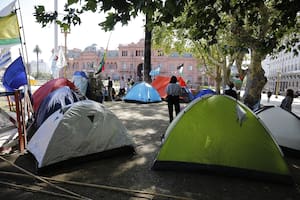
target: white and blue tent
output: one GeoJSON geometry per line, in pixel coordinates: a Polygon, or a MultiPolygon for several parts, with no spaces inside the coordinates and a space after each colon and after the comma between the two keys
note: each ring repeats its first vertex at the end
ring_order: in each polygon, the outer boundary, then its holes
{"type": "Polygon", "coordinates": [[[126,102],[146,103],[151,103],[160,102],[162,101],[160,96],[158,92],[154,87],[149,84],[145,82],[141,82],[137,84],[126,94],[126,96],[122,99],[126,102]]]}

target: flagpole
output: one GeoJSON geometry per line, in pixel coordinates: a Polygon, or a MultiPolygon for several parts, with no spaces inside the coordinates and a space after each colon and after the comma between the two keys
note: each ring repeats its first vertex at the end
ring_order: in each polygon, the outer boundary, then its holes
{"type": "MultiPolygon", "coordinates": [[[[22,15],[20,4],[20,1],[18,0],[18,9],[15,10],[19,10],[19,14],[21,26],[18,27],[20,27],[19,31],[21,43],[21,48],[22,54],[21,53],[19,54],[24,56],[26,60],[25,65],[25,70],[27,81],[27,83],[28,87],[24,86],[24,111],[23,108],[22,104],[21,106],[21,113],[23,117],[22,123],[23,123],[24,144],[25,150],[27,147],[27,135],[25,118],[27,118],[25,116],[28,111],[29,108],[32,107],[30,100],[30,98],[28,92],[31,93],[31,84],[29,80],[28,82],[28,76],[27,78],[28,73],[30,76],[29,63],[28,58],[28,54],[25,36],[25,32],[24,27],[22,15]],[[20,33],[20,29],[22,29],[23,40],[22,41],[22,37],[20,33]],[[25,55],[24,53],[25,50],[25,55]]],[[[19,25],[18,19],[17,21],[18,25],[19,25]]],[[[33,112],[31,109],[30,112],[33,112]]]]}
{"type": "Polygon", "coordinates": [[[102,58],[100,62],[100,66],[98,68],[97,72],[94,74],[96,75],[100,73],[101,73],[102,70],[104,65],[106,53],[108,51],[108,47],[112,33],[112,32],[111,30],[108,40],[107,45],[102,58]]]}
{"type": "MultiPolygon", "coordinates": [[[[22,54],[26,59],[26,65],[25,69],[27,74],[31,74],[28,72],[30,72],[28,64],[29,63],[28,58],[27,46],[26,45],[25,33],[24,29],[22,16],[20,4],[19,0],[18,1],[18,9],[16,10],[19,10],[20,21],[21,23],[20,29],[22,29],[22,33],[24,41],[24,43],[21,36],[21,35],[20,33],[21,45],[22,48],[21,47],[22,54]],[[23,51],[23,47],[25,49],[23,51]],[[24,55],[24,51],[25,50],[25,53],[24,55]]],[[[28,81],[29,91],[31,91],[31,86],[29,82],[28,81]]],[[[19,25],[19,22],[18,23],[19,25]]]]}

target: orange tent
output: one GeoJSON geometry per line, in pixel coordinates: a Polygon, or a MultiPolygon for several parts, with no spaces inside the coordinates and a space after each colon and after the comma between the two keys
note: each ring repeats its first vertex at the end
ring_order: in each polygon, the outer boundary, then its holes
{"type": "MultiPolygon", "coordinates": [[[[155,80],[152,81],[151,85],[157,90],[160,95],[161,98],[164,99],[167,97],[166,90],[166,88],[170,81],[170,77],[164,76],[157,76],[156,75],[155,80]]],[[[186,87],[187,85],[183,78],[181,77],[177,77],[178,82],[181,87],[186,87]]]]}

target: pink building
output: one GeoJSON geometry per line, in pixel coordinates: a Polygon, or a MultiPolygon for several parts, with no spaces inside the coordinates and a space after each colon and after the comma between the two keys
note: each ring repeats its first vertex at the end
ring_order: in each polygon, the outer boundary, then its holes
{"type": "MultiPolygon", "coordinates": [[[[182,76],[186,81],[190,87],[197,88],[201,85],[210,85],[212,84],[203,73],[198,61],[189,52],[181,55],[175,52],[169,55],[165,55],[161,50],[152,50],[151,61],[151,69],[153,70],[159,67],[160,71],[159,75],[166,76],[176,75],[177,76],[182,76]],[[179,70],[176,68],[183,63],[183,67],[179,70]]],[[[105,78],[110,77],[115,80],[119,80],[122,75],[125,79],[132,78],[137,81],[139,79],[137,71],[142,70],[144,59],[144,39],[142,39],[137,43],[133,43],[126,45],[119,45],[118,50],[110,50],[106,53],[105,66],[105,70],[101,73],[105,78]]],[[[88,47],[83,51],[76,49],[68,51],[69,65],[66,76],[71,77],[74,72],[78,70],[87,71],[97,71],[99,64],[104,52],[104,49],[97,50],[95,45],[88,47]]]]}

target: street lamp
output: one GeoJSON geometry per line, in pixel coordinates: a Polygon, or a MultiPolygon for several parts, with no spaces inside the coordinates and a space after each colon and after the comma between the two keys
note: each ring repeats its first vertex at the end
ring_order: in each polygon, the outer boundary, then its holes
{"type": "Polygon", "coordinates": [[[70,27],[68,26],[63,26],[65,27],[61,27],[61,33],[65,34],[64,35],[65,43],[65,53],[64,51],[67,65],[65,66],[64,67],[64,76],[66,79],[66,71],[68,63],[67,48],[67,34],[71,33],[70,32],[70,27]]]}
{"type": "Polygon", "coordinates": [[[142,62],[142,80],[143,82],[145,77],[144,64],[144,57],[141,58],[142,62]]]}

